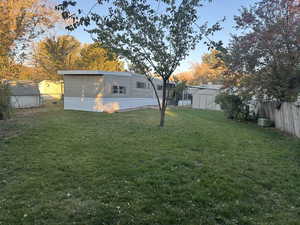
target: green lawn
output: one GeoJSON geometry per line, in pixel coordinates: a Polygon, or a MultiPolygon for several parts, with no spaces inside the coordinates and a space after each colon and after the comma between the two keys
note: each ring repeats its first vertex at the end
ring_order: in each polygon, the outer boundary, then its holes
{"type": "Polygon", "coordinates": [[[41,113],[37,115],[33,126],[20,126],[23,132],[14,137],[0,140],[0,225],[125,225],[129,224],[144,225],[200,225],[237,225],[293,225],[300,224],[300,140],[286,136],[275,130],[259,128],[254,124],[240,123],[226,120],[221,112],[201,111],[186,109],[173,109],[167,112],[166,127],[162,129],[158,127],[159,116],[157,111],[151,109],[111,114],[68,111],[54,111],[50,113],[41,113]]]}

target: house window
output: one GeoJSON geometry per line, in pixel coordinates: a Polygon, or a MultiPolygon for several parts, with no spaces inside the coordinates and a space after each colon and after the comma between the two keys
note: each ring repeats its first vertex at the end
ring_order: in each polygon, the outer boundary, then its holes
{"type": "Polygon", "coordinates": [[[136,87],[139,88],[146,88],[146,86],[147,88],[146,83],[142,82],[136,82],[136,87]]]}
{"type": "Polygon", "coordinates": [[[113,86],[112,87],[112,93],[114,94],[118,94],[125,95],[126,93],[126,87],[122,86],[115,85],[113,86]]]}
{"type": "Polygon", "coordinates": [[[119,94],[126,94],[126,87],[122,86],[119,86],[119,94]]]}
{"type": "Polygon", "coordinates": [[[157,90],[162,90],[163,88],[163,86],[161,85],[157,85],[157,90]]]}
{"type": "Polygon", "coordinates": [[[114,94],[118,94],[119,93],[119,89],[118,91],[119,86],[113,86],[112,89],[112,93],[114,94]]]}

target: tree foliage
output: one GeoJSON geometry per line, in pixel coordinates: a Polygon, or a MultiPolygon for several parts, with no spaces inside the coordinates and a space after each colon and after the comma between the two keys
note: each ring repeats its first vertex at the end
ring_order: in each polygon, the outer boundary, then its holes
{"type": "Polygon", "coordinates": [[[93,70],[114,71],[124,71],[124,63],[118,59],[119,58],[115,55],[110,53],[108,49],[103,48],[100,43],[96,43],[92,44],[88,44],[83,47],[80,51],[80,53],[79,57],[76,61],[76,67],[79,69],[93,70]]]}
{"type": "Polygon", "coordinates": [[[197,84],[206,84],[210,82],[216,84],[218,84],[222,82],[222,76],[225,71],[226,71],[226,67],[224,63],[217,55],[221,53],[220,52],[216,50],[212,50],[211,52],[203,55],[202,58],[202,62],[200,63],[194,64],[192,67],[192,71],[193,77],[190,83],[197,84]]]}
{"type": "Polygon", "coordinates": [[[27,51],[25,50],[29,42],[33,40],[49,29],[53,27],[59,18],[53,7],[50,7],[50,3],[45,0],[1,0],[0,3],[0,72],[0,78],[12,79],[17,76],[15,65],[24,59],[24,56],[27,51]]]}
{"type": "Polygon", "coordinates": [[[176,78],[190,85],[197,85],[210,83],[217,84],[222,83],[222,77],[223,73],[227,70],[225,65],[221,58],[219,56],[220,52],[214,49],[212,51],[203,55],[200,63],[196,63],[192,64],[192,66],[191,70],[179,73],[175,75],[176,78]]]}
{"type": "Polygon", "coordinates": [[[75,63],[78,58],[80,49],[80,42],[72,36],[68,35],[62,35],[64,36],[46,38],[46,39],[39,42],[34,54],[34,60],[36,65],[45,78],[43,79],[57,80],[61,78],[57,74],[58,70],[68,69],[72,69],[76,67],[75,63]]]}
{"type": "MultiPolygon", "coordinates": [[[[102,5],[104,10],[100,12],[94,12],[92,9],[90,15],[79,17],[70,10],[69,5],[75,5],[76,1],[64,1],[56,8],[62,11],[62,16],[67,19],[73,19],[74,23],[66,28],[73,30],[82,25],[88,25],[94,22],[96,27],[88,31],[95,36],[95,41],[110,49],[116,54],[125,58],[135,65],[145,74],[155,90],[155,85],[151,82],[153,78],[152,74],[156,74],[160,76],[163,82],[163,92],[162,101],[156,96],[159,103],[161,114],[160,126],[164,125],[165,112],[167,105],[167,87],[170,77],[183,59],[188,55],[191,50],[195,49],[197,43],[202,39],[203,35],[209,35],[220,28],[219,24],[214,25],[213,27],[208,29],[206,24],[202,25],[198,24],[199,20],[198,9],[203,1],[199,0],[165,1],[156,0],[152,1],[136,0],[119,0],[105,1],[97,0],[98,4],[102,5]]],[[[78,10],[79,15],[82,10],[78,10]]]]}
{"type": "Polygon", "coordinates": [[[172,78],[174,80],[180,82],[178,81],[185,82],[187,84],[192,85],[197,84],[194,81],[193,71],[189,70],[189,71],[180,72],[173,75],[172,78]]]}
{"type": "MultiPolygon", "coordinates": [[[[35,71],[31,70],[35,74],[32,79],[39,80],[47,79],[50,80],[56,80],[60,79],[60,76],[56,74],[58,70],[68,70],[72,69],[91,70],[118,71],[124,71],[123,61],[122,63],[115,54],[113,54],[108,50],[103,48],[99,43],[82,45],[79,41],[72,36],[68,35],[61,36],[55,37],[50,37],[45,39],[38,43],[34,53],[34,63],[36,67],[35,71]]],[[[23,73],[19,74],[26,76],[25,72],[30,70],[27,68],[23,73]]]]}
{"type": "Polygon", "coordinates": [[[235,87],[239,94],[254,96],[265,99],[272,99],[280,102],[285,101],[294,101],[300,90],[300,73],[296,66],[300,64],[300,2],[297,0],[262,0],[248,8],[243,8],[240,15],[235,17],[236,24],[236,28],[242,31],[240,35],[234,36],[229,46],[226,50],[223,58],[228,68],[225,78],[225,83],[227,87],[235,87]]]}
{"type": "Polygon", "coordinates": [[[144,72],[142,68],[140,68],[140,66],[127,61],[127,69],[128,71],[133,73],[140,74],[142,75],[144,72]]]}

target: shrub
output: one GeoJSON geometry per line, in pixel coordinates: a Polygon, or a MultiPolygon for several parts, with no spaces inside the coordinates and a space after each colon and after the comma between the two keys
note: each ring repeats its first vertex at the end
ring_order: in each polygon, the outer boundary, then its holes
{"type": "Polygon", "coordinates": [[[9,118],[11,112],[10,97],[10,91],[7,83],[4,82],[0,82],[0,120],[1,120],[9,118]]]}
{"type": "Polygon", "coordinates": [[[224,93],[220,93],[216,98],[215,103],[220,104],[221,108],[229,119],[238,120],[240,121],[245,120],[250,120],[251,118],[250,114],[249,105],[245,103],[246,102],[242,100],[242,98],[237,95],[235,95],[224,93]]]}

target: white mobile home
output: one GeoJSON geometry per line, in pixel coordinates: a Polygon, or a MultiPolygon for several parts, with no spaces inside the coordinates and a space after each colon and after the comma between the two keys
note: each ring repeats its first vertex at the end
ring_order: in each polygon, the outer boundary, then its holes
{"type": "MultiPolygon", "coordinates": [[[[158,104],[152,87],[149,81],[143,75],[126,72],[110,72],[100,71],[78,70],[68,70],[66,71],[58,71],[58,74],[63,75],[64,83],[64,109],[71,110],[93,111],[100,112],[106,111],[110,112],[146,106],[154,106],[158,104]]],[[[156,86],[160,97],[162,93],[162,81],[156,78],[154,82],[156,86]]]]}

